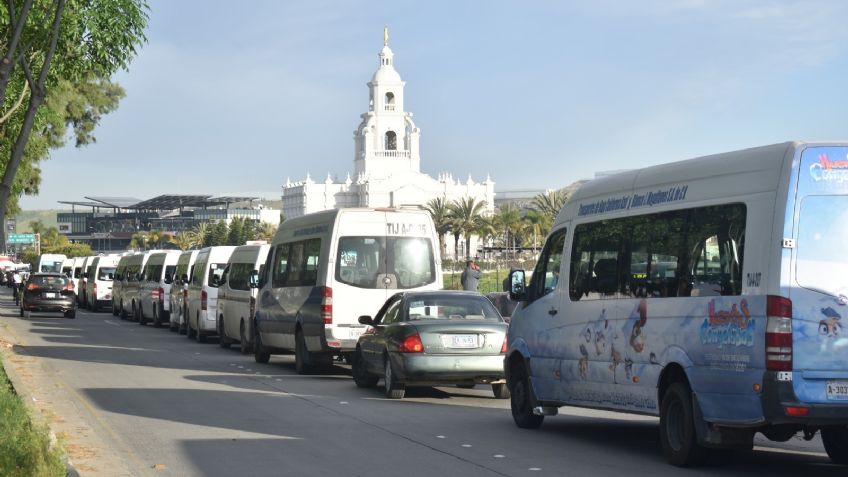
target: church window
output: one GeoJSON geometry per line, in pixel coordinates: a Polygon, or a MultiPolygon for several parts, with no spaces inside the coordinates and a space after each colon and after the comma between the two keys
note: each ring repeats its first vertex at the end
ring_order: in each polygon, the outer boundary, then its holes
{"type": "Polygon", "coordinates": [[[388,131],[385,136],[385,150],[397,150],[397,139],[395,131],[388,131]]]}
{"type": "Polygon", "coordinates": [[[394,111],[395,105],[395,97],[393,93],[391,92],[387,92],[384,99],[385,109],[387,111],[394,111]]]}

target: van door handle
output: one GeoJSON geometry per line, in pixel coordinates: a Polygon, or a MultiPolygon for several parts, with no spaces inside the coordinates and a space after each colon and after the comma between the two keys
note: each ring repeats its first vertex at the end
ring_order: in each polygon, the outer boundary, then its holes
{"type": "Polygon", "coordinates": [[[551,308],[548,312],[549,315],[553,316],[557,314],[558,312],[558,310],[554,308],[551,308]]]}

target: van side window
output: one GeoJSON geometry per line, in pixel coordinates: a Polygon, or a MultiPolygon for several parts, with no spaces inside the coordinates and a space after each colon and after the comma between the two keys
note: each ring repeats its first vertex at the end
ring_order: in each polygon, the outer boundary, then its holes
{"type": "Polygon", "coordinates": [[[559,280],[560,269],[566,233],[566,229],[562,229],[553,233],[546,243],[540,257],[534,270],[528,290],[528,302],[531,302],[551,292],[557,287],[559,280]]]}
{"type": "Polygon", "coordinates": [[[684,236],[688,211],[675,211],[649,216],[635,217],[630,220],[632,227],[627,234],[630,238],[627,252],[629,252],[629,272],[625,276],[626,286],[621,290],[625,296],[636,297],[671,297],[678,296],[680,281],[680,272],[678,268],[684,247],[684,236]]]}
{"type": "Polygon", "coordinates": [[[690,253],[687,282],[682,296],[740,295],[742,288],[742,271],[746,213],[746,207],[740,203],[726,206],[710,207],[692,210],[686,251],[690,253]]]}
{"type": "Polygon", "coordinates": [[[274,261],[272,269],[272,287],[279,288],[286,286],[288,267],[288,261],[290,244],[279,244],[274,249],[274,261]]]}
{"type": "Polygon", "coordinates": [[[570,284],[569,293],[573,300],[578,300],[584,297],[595,299],[616,297],[620,293],[621,277],[620,254],[626,223],[622,221],[602,221],[597,223],[579,225],[575,229],[574,245],[572,251],[572,268],[570,272],[570,284]]]}

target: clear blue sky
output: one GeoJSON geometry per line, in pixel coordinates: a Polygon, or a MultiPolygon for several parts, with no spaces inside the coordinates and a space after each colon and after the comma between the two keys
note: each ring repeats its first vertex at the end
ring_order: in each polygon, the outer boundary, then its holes
{"type": "Polygon", "coordinates": [[[442,170],[481,181],[490,173],[497,190],[561,187],[599,171],[641,167],[689,157],[790,140],[848,139],[848,27],[848,1],[759,1],[729,0],[567,1],[285,1],[151,0],[149,40],[128,70],[116,77],[128,94],[116,112],[104,118],[97,132],[97,145],[57,150],[43,165],[41,196],[22,199],[24,209],[57,208],[57,200],[79,200],[86,195],[132,196],[143,199],[166,193],[254,193],[277,198],[286,179],[325,178],[328,172],[341,177],[353,169],[353,133],[369,103],[366,84],[377,67],[384,23],[389,25],[396,67],[406,82],[405,103],[421,130],[422,170],[434,176],[442,170]]]}

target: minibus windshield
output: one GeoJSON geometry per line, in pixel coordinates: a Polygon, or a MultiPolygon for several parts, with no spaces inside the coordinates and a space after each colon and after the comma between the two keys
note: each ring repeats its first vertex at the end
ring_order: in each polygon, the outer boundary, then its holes
{"type": "Polygon", "coordinates": [[[383,279],[388,277],[397,289],[406,289],[419,287],[432,283],[436,280],[433,250],[430,239],[421,237],[343,237],[339,238],[338,254],[336,264],[336,280],[356,287],[373,289],[386,287],[383,279]]]}
{"type": "Polygon", "coordinates": [[[798,227],[796,274],[798,284],[803,287],[835,295],[848,294],[848,274],[844,273],[848,265],[848,249],[844,245],[848,240],[848,195],[813,195],[802,198],[798,227]]]}

